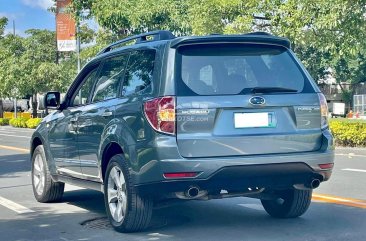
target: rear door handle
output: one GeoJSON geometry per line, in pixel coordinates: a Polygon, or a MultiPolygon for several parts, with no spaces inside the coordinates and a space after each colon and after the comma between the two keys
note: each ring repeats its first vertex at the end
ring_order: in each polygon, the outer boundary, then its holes
{"type": "Polygon", "coordinates": [[[113,115],[114,114],[110,111],[106,110],[102,115],[104,117],[109,117],[113,115]]]}

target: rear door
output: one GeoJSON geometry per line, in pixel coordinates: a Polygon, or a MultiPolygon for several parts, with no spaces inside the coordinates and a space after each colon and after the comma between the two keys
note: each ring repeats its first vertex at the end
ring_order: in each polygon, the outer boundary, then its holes
{"type": "Polygon", "coordinates": [[[314,151],[320,148],[322,136],[320,128],[320,112],[318,95],[291,53],[286,48],[272,45],[256,44],[203,44],[179,47],[177,51],[176,62],[177,104],[177,141],[180,153],[185,157],[211,157],[285,153],[314,151]]]}

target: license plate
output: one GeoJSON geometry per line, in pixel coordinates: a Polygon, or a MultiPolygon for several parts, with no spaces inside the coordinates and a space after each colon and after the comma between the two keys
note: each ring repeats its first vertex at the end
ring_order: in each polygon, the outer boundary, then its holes
{"type": "Polygon", "coordinates": [[[261,113],[234,113],[234,124],[235,128],[244,128],[263,127],[274,127],[273,123],[272,122],[272,117],[273,113],[263,112],[261,113]]]}

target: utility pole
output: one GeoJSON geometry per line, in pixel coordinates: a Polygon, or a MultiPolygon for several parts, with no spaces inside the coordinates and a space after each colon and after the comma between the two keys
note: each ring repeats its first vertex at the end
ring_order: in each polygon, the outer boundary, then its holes
{"type": "MultiPolygon", "coordinates": [[[[77,45],[77,72],[80,73],[81,68],[80,51],[80,44],[81,46],[80,41],[81,41],[80,36],[79,17],[78,19],[77,17],[76,28],[77,45]]],[[[82,94],[80,90],[79,92],[79,102],[81,105],[82,101],[82,94]]]]}
{"type": "Polygon", "coordinates": [[[57,42],[57,20],[56,15],[57,17],[57,11],[59,10],[56,10],[55,17],[55,44],[56,50],[55,63],[58,64],[59,64],[59,54],[57,42]]]}
{"type": "MultiPolygon", "coordinates": [[[[17,118],[17,98],[14,98],[14,117],[17,118]]],[[[15,38],[15,20],[13,20],[13,35],[15,38]]]]}
{"type": "Polygon", "coordinates": [[[77,38],[77,67],[78,73],[80,72],[81,68],[80,52],[80,44],[81,46],[80,41],[81,41],[80,38],[80,34],[79,21],[77,20],[76,32],[77,38]]]}

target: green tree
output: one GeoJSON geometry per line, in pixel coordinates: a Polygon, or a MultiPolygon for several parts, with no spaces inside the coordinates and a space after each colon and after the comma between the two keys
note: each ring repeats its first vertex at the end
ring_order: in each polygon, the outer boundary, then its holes
{"type": "Polygon", "coordinates": [[[100,29],[95,35],[95,44],[91,46],[85,47],[81,50],[80,57],[81,55],[82,64],[84,64],[94,57],[105,47],[111,43],[116,41],[120,39],[119,35],[114,33],[112,32],[113,31],[100,29]]]}
{"type": "Polygon", "coordinates": [[[4,36],[4,31],[6,26],[8,22],[8,19],[5,17],[1,17],[0,20],[0,38],[1,38],[3,34],[4,36]]]}
{"type": "Polygon", "coordinates": [[[65,91],[76,72],[76,65],[73,56],[67,59],[62,56],[60,63],[57,63],[57,53],[55,41],[55,34],[53,31],[32,29],[25,32],[28,36],[24,38],[12,35],[8,35],[0,40],[0,96],[5,97],[16,97],[18,98],[31,95],[33,100],[32,106],[33,110],[33,115],[37,115],[37,93],[45,92],[51,90],[65,91]]]}
{"type": "MultiPolygon", "coordinates": [[[[80,25],[82,42],[91,42],[96,39],[96,45],[82,49],[81,56],[84,62],[89,60],[106,45],[127,35],[159,29],[167,29],[178,35],[201,35],[213,33],[230,34],[235,34],[253,31],[265,31],[289,38],[293,44],[292,47],[315,79],[321,79],[327,74],[326,70],[331,68],[338,82],[359,83],[365,79],[366,30],[360,26],[366,26],[366,0],[246,0],[154,0],[73,0],[70,10],[75,16],[78,21],[90,18],[96,19],[101,29],[96,34],[85,25],[80,25]]],[[[10,95],[21,95],[27,92],[41,91],[51,88],[65,88],[65,76],[76,73],[71,66],[72,71],[64,71],[75,59],[75,54],[60,54],[60,65],[56,61],[57,55],[54,48],[54,36],[41,31],[31,31],[29,36],[24,41],[16,37],[5,37],[3,42],[10,45],[5,49],[0,46],[0,60],[3,64],[0,68],[6,76],[0,75],[4,82],[0,83],[1,91],[10,95]],[[12,48],[19,52],[17,53],[8,50],[12,48]]]]}
{"type": "Polygon", "coordinates": [[[18,92],[19,81],[23,76],[22,67],[20,63],[20,57],[25,51],[24,42],[22,37],[12,35],[8,35],[0,40],[0,97],[19,97],[19,90],[18,92]]]}
{"type": "Polygon", "coordinates": [[[127,35],[160,29],[167,29],[178,35],[187,34],[191,33],[191,30],[188,17],[186,19],[189,4],[190,4],[188,0],[108,0],[104,1],[86,0],[73,0],[71,10],[77,19],[94,18],[103,29],[112,31],[116,34],[122,37],[127,35]]]}
{"type": "Polygon", "coordinates": [[[94,41],[95,37],[95,33],[93,29],[92,29],[86,24],[81,24],[79,28],[79,32],[80,38],[81,43],[86,44],[88,44],[94,41]]]}

